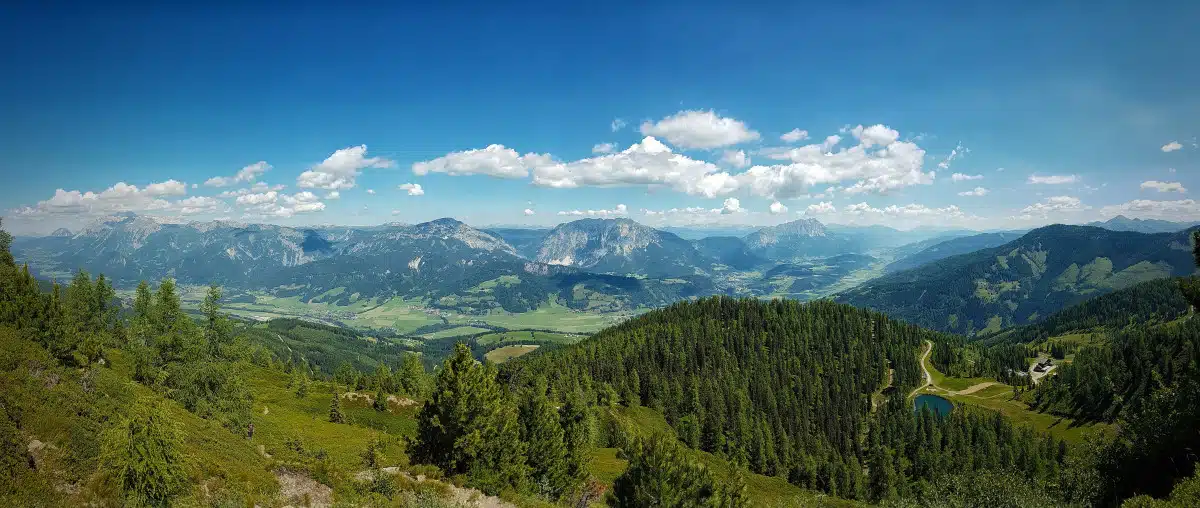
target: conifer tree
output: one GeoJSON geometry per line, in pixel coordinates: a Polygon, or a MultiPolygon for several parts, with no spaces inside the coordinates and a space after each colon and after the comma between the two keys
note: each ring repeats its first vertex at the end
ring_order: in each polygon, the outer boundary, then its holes
{"type": "Polygon", "coordinates": [[[719,505],[720,498],[712,476],[703,466],[693,461],[675,439],[661,434],[655,434],[649,438],[634,443],[629,452],[629,463],[625,471],[613,484],[610,504],[621,507],[632,506],[648,506],[661,507],[690,506],[694,507],[719,505]]]}
{"type": "Polygon", "coordinates": [[[296,398],[302,399],[306,397],[308,392],[308,382],[307,375],[301,371],[297,375],[297,388],[295,394],[296,398]]]}
{"type": "Polygon", "coordinates": [[[546,394],[546,381],[542,378],[531,388],[526,390],[519,407],[519,416],[521,424],[521,439],[527,446],[526,462],[529,467],[532,483],[541,494],[556,500],[573,482],[568,470],[567,455],[563,429],[559,421],[559,416],[546,394]]]}
{"type": "Polygon", "coordinates": [[[373,404],[374,410],[381,412],[386,412],[388,409],[388,396],[381,387],[377,392],[373,404]]]}
{"type": "Polygon", "coordinates": [[[437,465],[447,476],[466,475],[472,485],[488,493],[495,494],[506,488],[522,488],[526,477],[525,454],[514,406],[505,396],[495,377],[495,370],[478,364],[465,344],[458,344],[439,372],[433,392],[419,413],[417,435],[410,447],[413,462],[437,465]]]}
{"type": "Polygon", "coordinates": [[[345,423],[345,417],[341,410],[340,399],[336,385],[332,391],[332,395],[329,412],[329,421],[332,423],[345,423]]]}
{"type": "Polygon", "coordinates": [[[130,414],[106,433],[103,445],[103,470],[110,473],[129,505],[164,506],[183,488],[186,478],[183,464],[182,439],[176,423],[172,420],[161,403],[146,402],[136,404],[130,414]]]}
{"type": "Polygon", "coordinates": [[[566,462],[568,475],[577,480],[583,480],[588,474],[588,462],[592,445],[592,423],[584,397],[580,390],[576,389],[567,391],[565,399],[559,411],[560,422],[564,435],[564,442],[566,449],[566,462]]]}

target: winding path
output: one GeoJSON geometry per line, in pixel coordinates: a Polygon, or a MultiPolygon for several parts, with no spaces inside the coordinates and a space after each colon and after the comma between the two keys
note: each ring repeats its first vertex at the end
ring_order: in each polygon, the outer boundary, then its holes
{"type": "Polygon", "coordinates": [[[912,398],[922,389],[933,384],[932,376],[927,367],[926,362],[932,351],[933,343],[927,340],[926,343],[927,347],[925,352],[922,355],[920,359],[920,364],[924,373],[925,381],[923,385],[914,389],[907,398],[912,398]]]}

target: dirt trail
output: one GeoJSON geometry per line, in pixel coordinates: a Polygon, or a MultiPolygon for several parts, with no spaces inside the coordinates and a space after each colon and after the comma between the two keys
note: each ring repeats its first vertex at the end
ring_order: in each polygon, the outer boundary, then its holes
{"type": "Polygon", "coordinates": [[[932,376],[926,365],[926,361],[932,352],[933,342],[926,340],[927,347],[920,360],[920,364],[924,373],[925,381],[923,385],[914,389],[908,397],[912,398],[922,389],[933,384],[932,376]]]}

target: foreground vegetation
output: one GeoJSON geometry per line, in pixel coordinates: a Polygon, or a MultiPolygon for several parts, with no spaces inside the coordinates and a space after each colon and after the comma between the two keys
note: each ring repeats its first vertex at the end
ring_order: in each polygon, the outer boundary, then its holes
{"type": "MultiPolygon", "coordinates": [[[[220,288],[210,288],[195,318],[183,311],[173,281],[140,286],[129,308],[120,307],[106,279],[80,272],[67,286],[41,287],[7,252],[7,235],[0,236],[0,503],[17,506],[269,506],[290,505],[445,506],[484,501],[499,505],[742,506],[881,504],[931,506],[1190,506],[1198,499],[1193,454],[1200,399],[1195,324],[1183,317],[1147,325],[1127,316],[1129,325],[1103,341],[1083,342],[1061,374],[1025,394],[1048,412],[1087,421],[1111,422],[1115,431],[1075,443],[985,408],[962,406],[944,417],[913,409],[906,395],[923,381],[918,357],[927,341],[946,369],[1012,365],[1001,352],[839,304],[709,298],[654,311],[571,346],[548,345],[496,367],[478,341],[446,347],[446,360],[429,376],[430,359],[376,338],[297,322],[240,325],[223,315],[220,288]]],[[[525,338],[499,335],[488,338],[486,348],[525,338]]],[[[968,381],[941,375],[946,386],[968,381]]],[[[1004,387],[973,392],[993,397],[1004,387]]]]}

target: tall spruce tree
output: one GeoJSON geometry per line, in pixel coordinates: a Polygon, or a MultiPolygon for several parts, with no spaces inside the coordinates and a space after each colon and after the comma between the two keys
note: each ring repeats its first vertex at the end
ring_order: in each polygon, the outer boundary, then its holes
{"type": "Polygon", "coordinates": [[[170,504],[170,500],[183,489],[186,478],[183,464],[182,437],[176,423],[171,419],[162,403],[138,402],[130,414],[107,432],[104,439],[102,455],[103,470],[109,473],[130,506],[165,506],[170,504]]]}
{"type": "Polygon", "coordinates": [[[521,424],[521,438],[527,446],[526,464],[529,465],[531,481],[540,494],[555,500],[574,483],[569,471],[563,428],[560,423],[558,413],[546,394],[547,384],[543,378],[537,382],[523,394],[519,408],[519,416],[521,424]]]}
{"type": "Polygon", "coordinates": [[[588,463],[592,442],[592,424],[588,406],[582,393],[578,388],[566,392],[565,398],[559,410],[560,423],[564,434],[564,442],[566,449],[566,462],[568,475],[577,480],[584,480],[588,473],[588,463]]]}
{"type": "Polygon", "coordinates": [[[515,408],[495,379],[495,371],[477,362],[464,344],[459,344],[438,373],[433,392],[419,413],[417,434],[410,447],[413,462],[438,466],[447,476],[466,475],[471,484],[493,495],[507,488],[523,489],[526,480],[525,448],[520,439],[520,431],[515,408]]]}

